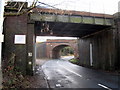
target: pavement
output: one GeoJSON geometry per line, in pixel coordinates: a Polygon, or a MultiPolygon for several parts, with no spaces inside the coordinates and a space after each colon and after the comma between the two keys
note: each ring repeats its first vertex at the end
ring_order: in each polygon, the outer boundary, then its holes
{"type": "Polygon", "coordinates": [[[46,77],[43,71],[41,66],[46,62],[47,62],[47,60],[41,59],[37,59],[36,61],[36,65],[35,72],[34,76],[30,76],[28,77],[31,83],[30,88],[38,88],[36,89],[40,88],[38,89],[43,88],[41,89],[45,88],[48,88],[48,89],[45,90],[48,90],[49,88],[48,84],[46,77]]]}
{"type": "Polygon", "coordinates": [[[104,72],[91,69],[83,67],[73,64],[69,62],[68,63],[68,59],[65,60],[61,59],[53,59],[55,60],[50,60],[46,62],[41,66],[46,78],[49,88],[77,88],[75,89],[82,88],[90,88],[106,90],[120,89],[118,84],[119,82],[119,77],[120,77],[119,75],[115,75],[108,73],[104,72]]]}
{"type": "Polygon", "coordinates": [[[49,88],[48,85],[47,80],[44,73],[43,72],[41,66],[38,66],[37,64],[34,76],[28,76],[29,80],[31,83],[32,84],[28,86],[31,86],[28,88],[49,88]]]}
{"type": "Polygon", "coordinates": [[[49,61],[49,59],[36,59],[36,65],[38,66],[42,66],[45,62],[49,61]]]}

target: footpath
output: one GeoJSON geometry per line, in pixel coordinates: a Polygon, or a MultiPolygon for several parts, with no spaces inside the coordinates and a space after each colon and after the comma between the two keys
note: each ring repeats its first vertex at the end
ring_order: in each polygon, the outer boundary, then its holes
{"type": "Polygon", "coordinates": [[[30,88],[48,88],[49,90],[49,88],[46,77],[45,78],[44,71],[43,73],[41,66],[47,61],[45,60],[37,60],[36,62],[37,64],[35,70],[35,75],[33,76],[28,76],[29,80],[31,84],[29,87],[30,88]]]}

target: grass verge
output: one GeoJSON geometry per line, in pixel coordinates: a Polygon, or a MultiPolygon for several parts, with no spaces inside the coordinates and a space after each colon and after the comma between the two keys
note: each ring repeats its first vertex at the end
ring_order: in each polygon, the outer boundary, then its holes
{"type": "Polygon", "coordinates": [[[79,64],[79,60],[74,58],[72,59],[71,59],[68,61],[74,64],[78,64],[77,65],[79,64]]]}

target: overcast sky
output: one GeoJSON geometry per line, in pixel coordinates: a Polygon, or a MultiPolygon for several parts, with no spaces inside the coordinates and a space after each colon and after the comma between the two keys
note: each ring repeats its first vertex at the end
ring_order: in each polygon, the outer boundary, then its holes
{"type": "Polygon", "coordinates": [[[38,42],[44,42],[48,39],[76,39],[78,38],[72,37],[58,37],[48,36],[50,37],[46,36],[39,36],[41,37],[37,37],[36,40],[38,42]]]}
{"type": "MultiPolygon", "coordinates": [[[[38,0],[38,1],[46,3],[54,6],[61,9],[71,10],[84,11],[93,12],[98,13],[113,14],[117,12],[118,10],[118,3],[120,0],[38,0]]],[[[31,2],[32,2],[32,0],[28,1],[31,2]]]]}
{"type": "MultiPolygon", "coordinates": [[[[39,0],[37,1],[43,2],[47,4],[49,4],[58,8],[63,9],[70,10],[85,11],[98,13],[113,14],[117,12],[118,10],[118,3],[120,0],[39,0]]],[[[29,1],[27,2],[31,3],[35,0],[12,0],[15,1],[29,1]]]]}

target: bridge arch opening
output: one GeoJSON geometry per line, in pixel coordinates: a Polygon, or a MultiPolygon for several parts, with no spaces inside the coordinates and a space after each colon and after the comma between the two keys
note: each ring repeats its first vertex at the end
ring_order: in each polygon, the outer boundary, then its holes
{"type": "Polygon", "coordinates": [[[68,46],[66,47],[64,47],[64,48],[60,50],[60,53],[61,57],[64,56],[73,56],[74,55],[74,51],[72,47],[68,46]]]}
{"type": "Polygon", "coordinates": [[[74,48],[69,45],[59,45],[57,46],[52,49],[52,53],[51,53],[52,55],[52,59],[58,59],[62,57],[60,56],[63,56],[74,55],[75,51],[74,53],[74,48]]]}

